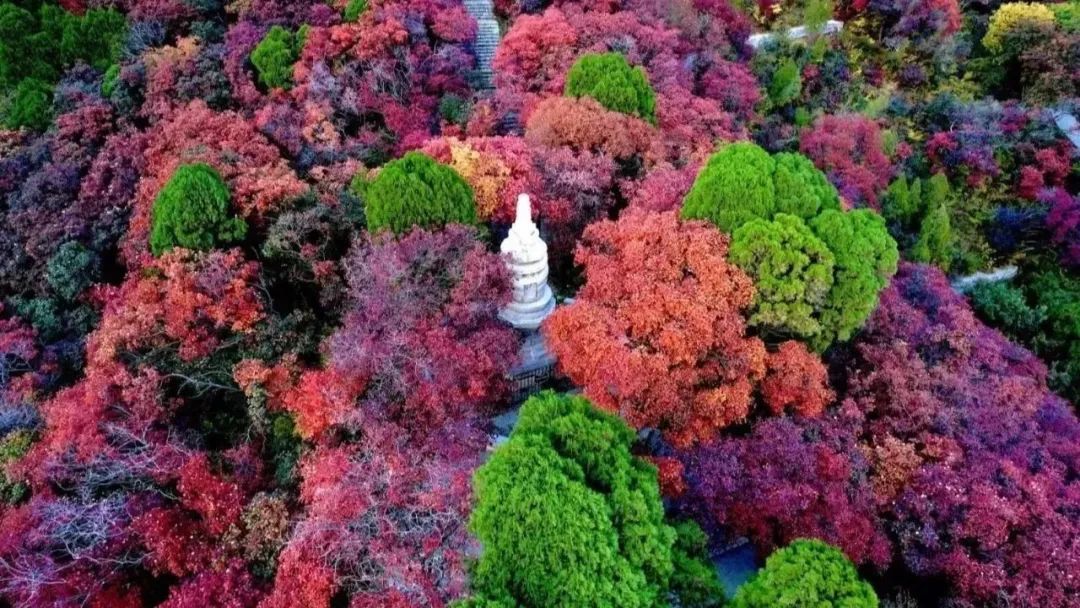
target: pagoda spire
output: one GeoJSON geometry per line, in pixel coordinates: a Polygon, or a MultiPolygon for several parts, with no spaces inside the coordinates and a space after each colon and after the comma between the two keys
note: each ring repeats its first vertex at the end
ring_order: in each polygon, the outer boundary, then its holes
{"type": "Polygon", "coordinates": [[[549,271],[547,246],[540,236],[531,214],[531,202],[528,194],[520,194],[517,201],[516,217],[507,237],[503,241],[500,248],[512,276],[513,296],[511,302],[499,312],[499,317],[519,330],[535,330],[555,308],[554,296],[547,281],[549,271]]]}

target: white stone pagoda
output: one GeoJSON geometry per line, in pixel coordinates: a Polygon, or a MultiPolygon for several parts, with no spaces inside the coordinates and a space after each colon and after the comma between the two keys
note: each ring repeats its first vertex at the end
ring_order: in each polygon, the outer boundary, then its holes
{"type": "Polygon", "coordinates": [[[528,194],[520,194],[517,201],[515,220],[506,238],[502,241],[500,249],[512,274],[513,300],[499,312],[500,318],[519,330],[534,331],[555,308],[554,296],[547,281],[549,272],[547,244],[540,238],[539,232],[531,217],[531,203],[528,194]]]}

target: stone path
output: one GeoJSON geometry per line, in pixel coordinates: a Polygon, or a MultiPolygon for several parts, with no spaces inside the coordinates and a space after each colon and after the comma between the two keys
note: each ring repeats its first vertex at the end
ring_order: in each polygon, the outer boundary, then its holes
{"type": "Polygon", "coordinates": [[[977,272],[970,275],[955,278],[951,283],[952,290],[962,294],[966,293],[980,283],[995,282],[1010,280],[1017,275],[1018,269],[1016,266],[1006,266],[986,272],[977,272]]]}
{"type": "Polygon", "coordinates": [[[464,5],[469,14],[473,16],[478,25],[477,37],[474,43],[474,52],[476,56],[481,88],[486,89],[493,89],[493,76],[492,63],[497,45],[500,39],[499,27],[493,12],[493,0],[464,0],[464,5]]]}
{"type": "MultiPolygon", "coordinates": [[[[778,34],[776,33],[760,33],[751,35],[747,39],[747,44],[756,50],[768,42],[774,40],[778,34]]],[[[785,34],[788,39],[797,40],[807,37],[809,30],[806,25],[789,28],[785,34]]],[[[839,33],[843,28],[843,22],[836,20],[829,20],[821,27],[821,33],[829,35],[839,33]]]]}

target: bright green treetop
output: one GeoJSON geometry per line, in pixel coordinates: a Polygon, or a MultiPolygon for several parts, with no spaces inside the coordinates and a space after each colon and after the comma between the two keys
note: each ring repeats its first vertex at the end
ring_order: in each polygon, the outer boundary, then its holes
{"type": "Polygon", "coordinates": [[[727,144],[710,157],[706,164],[700,171],[690,191],[684,199],[682,214],[685,219],[705,219],[714,223],[723,231],[732,233],[740,226],[753,219],[772,219],[776,213],[790,214],[807,220],[827,209],[840,209],[839,193],[823,173],[815,167],[810,160],[800,154],[782,153],[771,156],[761,147],[749,142],[727,144]]]}
{"type": "Polygon", "coordinates": [[[751,323],[778,337],[812,338],[822,332],[820,317],[833,283],[834,257],[829,249],[799,217],[778,213],[772,221],[757,219],[743,225],[734,232],[728,258],[752,277],[756,288],[755,305],[750,319],[751,323]]]}
{"type": "Polygon", "coordinates": [[[238,241],[244,238],[248,226],[243,220],[230,215],[230,193],[226,184],[216,170],[206,164],[199,163],[180,166],[158,194],[152,209],[152,225],[150,239],[151,250],[156,257],[176,246],[194,250],[209,250],[221,244],[238,241]]]}
{"type": "Polygon", "coordinates": [[[899,258],[896,243],[887,231],[884,220],[875,212],[864,208],[847,212],[828,210],[811,220],[810,226],[819,239],[823,241],[834,255],[835,262],[833,287],[829,292],[821,317],[823,331],[810,343],[821,351],[835,340],[848,340],[863,324],[876,307],[878,300],[878,292],[887,285],[889,279],[896,271],[899,258]]]}
{"type": "Polygon", "coordinates": [[[305,43],[307,31],[304,27],[295,33],[291,32],[275,24],[253,50],[250,56],[251,63],[255,68],[261,83],[268,88],[276,88],[289,89],[293,85],[292,76],[293,66],[299,57],[305,43]]]}
{"type": "Polygon", "coordinates": [[[356,22],[359,18],[368,8],[368,0],[349,0],[343,12],[343,20],[346,22],[356,22]]]}
{"type": "Polygon", "coordinates": [[[767,559],[765,567],[739,589],[730,605],[735,608],[878,608],[879,601],[872,587],[861,578],[851,561],[839,550],[817,539],[800,539],[775,552],[767,559]]]}
{"type": "Polygon", "coordinates": [[[776,190],[774,182],[775,161],[764,149],[752,143],[741,142],[727,145],[711,156],[699,173],[692,187],[683,202],[682,217],[686,219],[704,219],[716,224],[722,231],[730,233],[743,224],[754,219],[770,219],[776,211],[776,190]]]}
{"type": "Polygon", "coordinates": [[[810,160],[801,154],[789,153],[780,153],[773,156],[775,163],[774,179],[776,196],[775,212],[791,214],[807,220],[828,209],[841,209],[839,193],[822,171],[816,168],[810,160]]]}
{"type": "Polygon", "coordinates": [[[473,189],[452,167],[441,164],[421,152],[409,152],[399,159],[387,163],[373,180],[367,183],[354,180],[354,186],[365,201],[365,212],[368,228],[372,232],[388,228],[396,234],[404,233],[416,226],[424,228],[438,228],[450,223],[477,224],[477,219],[473,189]]]}
{"type": "Polygon", "coordinates": [[[622,54],[612,52],[600,54],[587,54],[578,59],[567,74],[565,86],[565,95],[572,97],[588,96],[594,98],[607,109],[639,117],[650,122],[655,122],[655,93],[650,84],[647,75],[641,67],[631,67],[622,54]]]}
{"type": "Polygon", "coordinates": [[[868,210],[842,211],[838,191],[806,157],[785,152],[772,156],[751,142],[727,144],[709,158],[683,202],[683,219],[705,219],[734,236],[729,257],[754,278],[758,292],[750,321],[777,337],[795,337],[805,341],[822,351],[837,339],[847,340],[864,322],[877,304],[877,294],[897,268],[897,247],[878,213],[868,210]]]}
{"type": "Polygon", "coordinates": [[[629,452],[636,434],[618,417],[595,409],[585,398],[548,392],[530,398],[522,407],[517,425],[511,436],[476,473],[474,480],[476,501],[469,527],[483,544],[483,552],[471,571],[473,597],[460,605],[472,608],[517,607],[547,607],[650,608],[667,605],[668,592],[686,591],[684,606],[713,606],[719,602],[714,573],[702,561],[700,539],[690,528],[680,533],[665,523],[655,468],[629,452]]]}

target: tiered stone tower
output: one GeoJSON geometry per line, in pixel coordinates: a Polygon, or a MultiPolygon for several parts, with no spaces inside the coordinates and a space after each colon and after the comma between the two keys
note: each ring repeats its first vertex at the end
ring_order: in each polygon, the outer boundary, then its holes
{"type": "Polygon", "coordinates": [[[549,269],[547,248],[532,220],[530,200],[528,194],[520,194],[517,202],[516,217],[507,237],[501,244],[501,250],[512,277],[512,301],[498,313],[501,319],[518,330],[523,338],[517,365],[510,370],[510,376],[513,402],[519,403],[545,385],[552,375],[556,361],[546,347],[543,337],[537,330],[545,319],[552,313],[556,305],[552,291],[547,281],[549,269]]]}
{"type": "Polygon", "coordinates": [[[548,282],[548,255],[546,243],[540,238],[538,229],[532,220],[530,197],[526,194],[520,194],[517,201],[516,217],[507,237],[502,241],[500,249],[512,274],[513,288],[513,299],[499,314],[502,319],[519,330],[534,331],[555,308],[554,296],[548,282]]]}
{"type": "Polygon", "coordinates": [[[492,63],[497,45],[500,39],[499,26],[494,16],[492,0],[464,0],[464,5],[469,14],[476,20],[478,28],[474,46],[481,87],[487,89],[493,89],[493,76],[492,63]]]}

